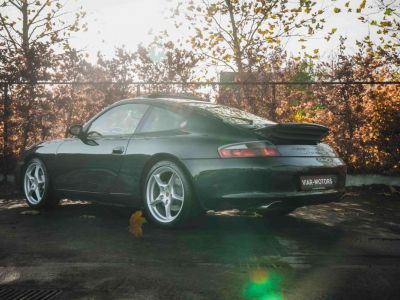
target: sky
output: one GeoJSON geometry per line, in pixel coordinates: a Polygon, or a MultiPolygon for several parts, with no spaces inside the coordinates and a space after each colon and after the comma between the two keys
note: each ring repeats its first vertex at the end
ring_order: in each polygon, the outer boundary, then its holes
{"type": "MultiPolygon", "coordinates": [[[[107,56],[111,57],[116,47],[124,46],[128,49],[134,51],[139,44],[150,44],[153,38],[150,33],[157,33],[163,30],[167,30],[173,39],[189,33],[188,29],[184,26],[178,30],[174,26],[170,17],[171,13],[167,8],[174,7],[179,0],[87,0],[83,1],[69,0],[68,8],[74,9],[80,6],[87,12],[86,22],[88,23],[88,32],[77,32],[71,40],[72,45],[79,49],[84,49],[89,53],[91,61],[96,59],[96,52],[100,51],[107,56]]],[[[337,52],[339,34],[347,37],[348,51],[355,52],[354,41],[368,33],[369,28],[360,22],[354,14],[333,14],[333,5],[326,10],[327,29],[337,27],[337,35],[328,43],[322,36],[327,32],[322,32],[319,36],[307,41],[306,45],[309,50],[319,48],[320,57],[329,57],[332,53],[337,52]]],[[[286,50],[290,53],[296,54],[301,47],[295,38],[287,43],[286,50]]],[[[342,6],[348,0],[336,0],[334,6],[342,6]]],[[[326,5],[330,0],[321,0],[318,5],[326,5]]],[[[351,4],[357,6],[361,0],[352,0],[351,4]]]]}
{"type": "Polygon", "coordinates": [[[171,19],[167,18],[171,13],[167,12],[167,8],[172,4],[170,1],[154,0],[94,0],[76,1],[76,0],[69,4],[74,8],[81,6],[87,14],[85,20],[88,24],[88,31],[76,33],[71,40],[72,45],[80,49],[85,49],[93,59],[99,50],[107,56],[112,56],[115,47],[119,47],[124,46],[128,49],[134,51],[140,43],[145,45],[151,43],[153,39],[153,35],[163,30],[168,30],[172,36],[176,36],[176,30],[171,19]]]}

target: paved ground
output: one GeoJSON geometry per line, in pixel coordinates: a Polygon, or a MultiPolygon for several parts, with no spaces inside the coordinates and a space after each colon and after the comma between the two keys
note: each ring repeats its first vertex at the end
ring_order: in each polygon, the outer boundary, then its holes
{"type": "Polygon", "coordinates": [[[210,215],[196,228],[181,230],[161,230],[145,224],[144,235],[141,239],[134,238],[127,230],[128,220],[132,212],[128,209],[87,203],[72,203],[64,200],[59,209],[35,215],[21,214],[29,209],[18,196],[0,198],[0,290],[6,288],[19,288],[58,289],[62,291],[57,299],[271,299],[400,299],[400,200],[398,194],[388,195],[367,192],[359,194],[350,193],[342,202],[300,209],[279,221],[269,222],[260,217],[242,216],[232,213],[210,215]]]}

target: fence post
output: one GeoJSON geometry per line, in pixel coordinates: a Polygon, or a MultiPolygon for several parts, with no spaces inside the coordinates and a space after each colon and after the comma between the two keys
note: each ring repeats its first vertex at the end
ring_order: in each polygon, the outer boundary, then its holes
{"type": "Polygon", "coordinates": [[[137,96],[140,96],[141,91],[140,90],[140,86],[138,83],[136,92],[137,96]]]}
{"type": "Polygon", "coordinates": [[[276,98],[276,85],[274,82],[272,85],[272,102],[271,117],[273,121],[276,121],[276,109],[277,105],[276,98]]]}
{"type": "Polygon", "coordinates": [[[2,172],[3,178],[2,182],[5,183],[7,182],[8,158],[8,125],[10,109],[9,98],[9,83],[7,82],[2,84],[3,88],[3,94],[4,92],[3,99],[4,97],[3,104],[3,134],[2,139],[3,137],[2,162],[2,172]]]}

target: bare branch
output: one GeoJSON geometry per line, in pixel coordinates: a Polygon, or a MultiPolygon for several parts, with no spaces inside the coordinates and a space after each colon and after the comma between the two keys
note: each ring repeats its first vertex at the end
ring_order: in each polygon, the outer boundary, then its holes
{"type": "Polygon", "coordinates": [[[17,5],[13,0],[9,0],[9,4],[10,3],[14,6],[19,10],[23,9],[22,8],[22,4],[18,3],[17,5]],[[21,5],[18,5],[19,4],[21,5]]]}
{"type": "Polygon", "coordinates": [[[44,9],[47,6],[48,2],[48,1],[49,0],[45,1],[43,5],[38,9],[36,13],[28,23],[28,27],[33,24],[36,19],[44,9]]]}
{"type": "Polygon", "coordinates": [[[68,29],[72,27],[72,25],[68,25],[63,27],[62,27],[56,30],[51,31],[44,33],[40,34],[37,38],[32,41],[33,42],[35,42],[44,37],[59,33],[60,32],[64,30],[68,29]]]}
{"type": "Polygon", "coordinates": [[[9,26],[9,28],[11,28],[16,34],[22,38],[22,32],[18,31],[17,29],[12,26],[9,26]]]}
{"type": "Polygon", "coordinates": [[[250,36],[247,43],[243,48],[243,50],[247,49],[253,39],[253,38],[255,34],[258,30],[266,18],[267,16],[278,3],[280,1],[276,0],[273,4],[270,5],[267,11],[263,13],[263,17],[261,19],[257,24],[256,28],[252,31],[251,30],[250,36]]]}
{"type": "Polygon", "coordinates": [[[0,19],[1,23],[0,23],[5,30],[8,36],[9,41],[13,44],[13,45],[15,49],[19,48],[16,46],[18,45],[8,28],[9,24],[7,24],[5,19],[0,13],[0,19]]]}
{"type": "MultiPolygon", "coordinates": [[[[38,24],[38,23],[49,20],[56,19],[64,15],[70,14],[72,12],[70,11],[66,11],[68,12],[64,12],[57,15],[54,14],[49,17],[46,16],[46,17],[40,19],[30,23],[30,25],[38,24]]],[[[58,9],[57,13],[59,11],[58,9]]]]}
{"type": "Polygon", "coordinates": [[[211,55],[206,52],[203,50],[201,50],[201,53],[205,56],[209,58],[213,59],[222,63],[229,68],[234,72],[236,72],[236,71],[229,63],[222,59],[211,55]]]}

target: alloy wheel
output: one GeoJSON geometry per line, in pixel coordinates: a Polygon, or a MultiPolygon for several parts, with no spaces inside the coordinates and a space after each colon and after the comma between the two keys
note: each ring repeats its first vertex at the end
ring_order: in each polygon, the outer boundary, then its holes
{"type": "Polygon", "coordinates": [[[38,162],[34,162],[29,165],[25,173],[24,182],[24,189],[26,198],[29,203],[35,205],[41,202],[43,198],[45,193],[46,181],[45,174],[42,166],[38,162]]]}
{"type": "Polygon", "coordinates": [[[152,216],[158,221],[164,223],[169,223],[176,219],[180,213],[182,209],[184,201],[184,186],[180,175],[172,168],[165,165],[154,170],[151,174],[148,180],[146,190],[146,200],[148,208],[152,216]]]}

